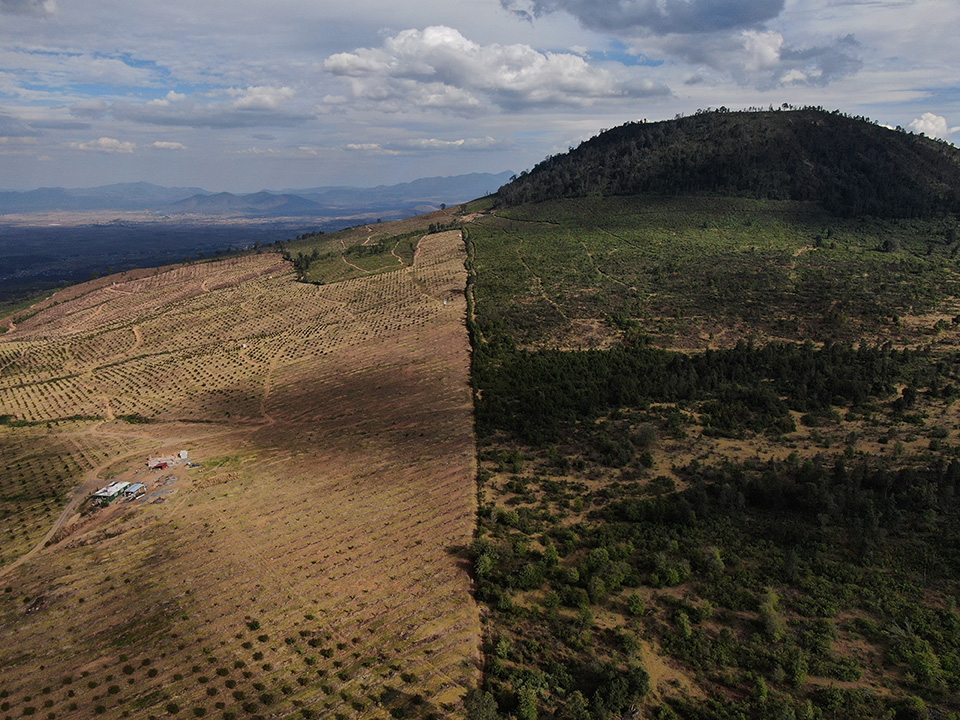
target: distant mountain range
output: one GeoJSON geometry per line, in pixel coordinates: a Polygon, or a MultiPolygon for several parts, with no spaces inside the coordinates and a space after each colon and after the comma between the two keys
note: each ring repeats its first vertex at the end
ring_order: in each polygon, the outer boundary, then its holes
{"type": "Polygon", "coordinates": [[[0,214],[72,211],[148,211],[171,215],[188,214],[256,218],[351,216],[382,213],[386,219],[435,210],[442,204],[455,204],[493,193],[512,177],[511,171],[497,174],[475,173],[449,177],[426,178],[407,183],[369,188],[342,186],[327,186],[304,189],[265,190],[250,194],[216,193],[197,187],[164,187],[145,182],[116,184],[82,189],[44,188],[28,191],[0,191],[0,214]]]}

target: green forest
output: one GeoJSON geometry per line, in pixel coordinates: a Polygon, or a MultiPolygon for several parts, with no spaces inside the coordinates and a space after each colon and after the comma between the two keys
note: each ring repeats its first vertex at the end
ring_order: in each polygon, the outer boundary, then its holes
{"type": "MultiPolygon", "coordinates": [[[[785,169],[803,160],[745,158],[735,171],[703,170],[715,183],[705,187],[688,157],[721,157],[726,146],[671,148],[667,141],[701,122],[703,135],[736,134],[755,118],[716,112],[665,124],[634,125],[605,133],[564,157],[550,159],[500,192],[498,209],[465,227],[479,455],[480,528],[469,552],[485,617],[485,683],[466,698],[470,718],[704,718],[960,718],[960,520],[957,501],[960,484],[960,312],[958,290],[955,150],[886,129],[876,152],[904,170],[903,148],[936,156],[912,168],[922,200],[884,197],[874,165],[864,172],[874,191],[853,188],[866,201],[841,212],[785,169]],[[745,170],[755,160],[784,181],[771,192],[753,192],[766,180],[745,170]],[[671,152],[677,153],[675,175],[650,171],[671,152]],[[623,142],[637,143],[641,169],[628,162],[623,142]],[[952,190],[929,195],[931,178],[939,178],[952,190]],[[650,135],[653,151],[640,153],[642,134],[650,135]],[[890,212],[869,213],[878,201],[890,212]]],[[[775,114],[764,137],[771,148],[786,125],[821,121],[850,148],[879,136],[877,127],[835,114],[805,111],[775,114]]],[[[822,153],[856,168],[850,151],[824,145],[822,153]]]]}
{"type": "Polygon", "coordinates": [[[565,197],[653,194],[672,195],[706,194],[817,202],[839,216],[923,217],[960,211],[960,154],[953,145],[896,129],[892,130],[821,107],[797,110],[754,112],[703,112],[670,121],[630,123],[601,133],[566,154],[550,157],[500,191],[499,195],[508,206],[565,197]]]}

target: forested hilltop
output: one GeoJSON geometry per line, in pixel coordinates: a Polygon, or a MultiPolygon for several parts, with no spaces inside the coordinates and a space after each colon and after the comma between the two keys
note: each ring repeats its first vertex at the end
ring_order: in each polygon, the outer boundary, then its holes
{"type": "Polygon", "coordinates": [[[947,143],[874,124],[866,120],[816,108],[796,110],[733,112],[722,109],[660,122],[633,122],[601,133],[566,154],[550,157],[500,190],[499,197],[508,205],[571,197],[649,194],[672,195],[700,194],[817,202],[829,211],[844,216],[927,217],[960,211],[960,151],[947,143]]]}

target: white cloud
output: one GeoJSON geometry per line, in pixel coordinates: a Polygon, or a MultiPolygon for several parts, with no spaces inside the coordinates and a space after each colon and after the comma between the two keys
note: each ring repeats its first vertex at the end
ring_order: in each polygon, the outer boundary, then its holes
{"type": "Polygon", "coordinates": [[[146,105],[164,107],[168,106],[172,103],[179,102],[186,99],[186,94],[178,93],[172,90],[170,90],[164,98],[156,99],[149,101],[146,105]]]}
{"type": "Polygon", "coordinates": [[[527,45],[481,45],[465,38],[457,29],[433,25],[423,30],[409,29],[387,38],[381,48],[363,48],[329,57],[324,64],[324,70],[348,80],[355,98],[390,112],[423,108],[449,110],[472,114],[500,108],[515,110],[535,106],[554,105],[587,106],[600,99],[634,98],[668,93],[666,86],[632,74],[623,78],[606,69],[595,67],[575,53],[541,52],[527,45]]]}
{"type": "Polygon", "coordinates": [[[288,87],[253,86],[244,89],[232,88],[213,91],[188,97],[185,93],[169,91],[164,98],[136,104],[125,100],[111,103],[100,100],[85,100],[72,104],[71,111],[75,116],[94,119],[110,117],[117,120],[150,125],[202,128],[291,127],[312,119],[314,115],[287,109],[284,104],[295,97],[295,91],[288,87]],[[213,100],[227,96],[230,100],[213,100]]]}
{"type": "Polygon", "coordinates": [[[96,151],[108,153],[118,153],[129,154],[134,152],[136,147],[135,143],[121,141],[117,139],[108,137],[101,137],[99,139],[87,142],[76,142],[68,144],[70,148],[86,151],[96,151]]]}
{"type": "Polygon", "coordinates": [[[933,138],[946,139],[949,135],[960,132],[960,126],[956,127],[950,127],[945,117],[930,112],[926,112],[909,123],[909,129],[915,132],[920,133],[933,138]]]}
{"type": "Polygon", "coordinates": [[[350,143],[345,145],[345,149],[351,151],[374,152],[382,151],[384,149],[380,144],[374,143],[350,143]]]}
{"type": "Polygon", "coordinates": [[[151,144],[151,147],[164,150],[185,150],[187,149],[186,145],[178,142],[166,141],[156,141],[151,144]]]}
{"type": "Polygon", "coordinates": [[[253,86],[242,89],[233,88],[227,91],[229,95],[237,97],[233,102],[233,107],[243,110],[253,110],[257,111],[278,109],[286,102],[293,99],[296,93],[292,88],[288,87],[253,86]]]}
{"type": "Polygon", "coordinates": [[[28,123],[23,122],[22,120],[4,113],[0,113],[0,138],[22,138],[35,136],[38,134],[37,130],[28,123]]]}
{"type": "Polygon", "coordinates": [[[162,98],[140,103],[125,101],[106,103],[102,101],[86,104],[76,103],[72,109],[74,114],[85,117],[112,117],[118,120],[153,125],[202,128],[231,128],[267,126],[290,127],[311,119],[313,115],[287,110],[285,105],[296,97],[295,90],[287,86],[273,86],[259,85],[237,88],[215,89],[205,93],[196,93],[191,96],[171,90],[162,98]]]}
{"type": "Polygon", "coordinates": [[[467,138],[445,139],[429,137],[399,139],[380,143],[365,142],[361,143],[347,143],[342,149],[355,152],[362,152],[370,154],[395,155],[412,155],[436,154],[440,155],[460,151],[478,151],[504,149],[511,147],[512,143],[489,136],[467,138]]]}
{"type": "Polygon", "coordinates": [[[446,140],[434,138],[419,138],[407,140],[397,144],[397,147],[415,150],[437,150],[441,151],[456,150],[481,150],[504,146],[505,144],[489,136],[476,138],[463,138],[452,140],[446,140]]]}
{"type": "Polygon", "coordinates": [[[255,146],[243,149],[231,151],[232,154],[241,155],[270,155],[281,154],[277,150],[272,148],[264,149],[255,146]]]}
{"type": "Polygon", "coordinates": [[[120,87],[152,87],[158,84],[159,79],[156,70],[131,63],[103,52],[68,52],[58,48],[26,48],[9,45],[0,49],[0,67],[9,72],[15,72],[21,83],[45,87],[48,92],[80,84],[87,84],[120,87]]]}
{"type": "Polygon", "coordinates": [[[345,183],[364,185],[468,170],[520,169],[627,119],[660,119],[706,107],[812,103],[906,127],[925,110],[959,125],[960,47],[954,37],[960,22],[960,2],[953,0],[501,0],[483,3],[443,0],[404,3],[283,0],[274,3],[234,0],[226,13],[222,3],[187,0],[56,0],[0,0],[0,135],[37,137],[37,145],[17,145],[54,158],[42,172],[33,155],[21,162],[6,157],[4,182],[30,186],[89,183],[91,153],[71,148],[102,136],[136,142],[135,153],[97,153],[104,184],[141,175],[144,180],[236,188],[244,184],[315,185],[320,157],[359,147],[336,169],[345,183]],[[154,141],[176,139],[190,148],[182,153],[153,147],[154,141]],[[253,145],[279,151],[234,155],[230,152],[253,145]],[[530,23],[503,9],[527,11],[530,23]]]}
{"type": "Polygon", "coordinates": [[[71,105],[70,110],[73,115],[77,117],[96,119],[104,117],[110,110],[110,104],[103,100],[90,98],[77,101],[71,105]]]}
{"type": "Polygon", "coordinates": [[[745,31],[742,35],[742,41],[745,52],[743,63],[744,69],[750,72],[756,72],[776,67],[781,62],[781,53],[784,43],[784,38],[780,33],[771,31],[745,31]]]}
{"type": "Polygon", "coordinates": [[[34,137],[18,137],[4,136],[0,135],[0,155],[7,156],[19,156],[34,155],[36,151],[35,147],[38,143],[38,139],[34,137]]]}

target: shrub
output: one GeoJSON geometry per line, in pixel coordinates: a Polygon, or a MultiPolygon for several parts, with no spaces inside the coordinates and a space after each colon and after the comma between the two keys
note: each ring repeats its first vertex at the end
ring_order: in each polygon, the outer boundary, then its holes
{"type": "Polygon", "coordinates": [[[634,593],[629,596],[627,605],[629,614],[635,617],[643,615],[646,609],[644,600],[636,593],[634,593]]]}

